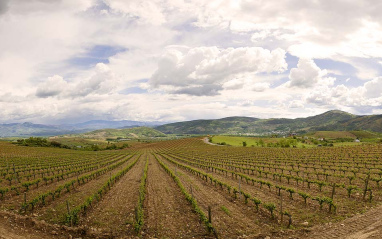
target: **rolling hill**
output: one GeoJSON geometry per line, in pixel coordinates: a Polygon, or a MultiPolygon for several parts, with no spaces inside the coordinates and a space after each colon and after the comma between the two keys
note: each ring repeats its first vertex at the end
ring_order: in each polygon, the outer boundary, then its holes
{"type": "Polygon", "coordinates": [[[67,134],[83,134],[89,132],[88,134],[99,135],[103,137],[124,137],[135,134],[139,137],[160,137],[166,134],[227,134],[231,135],[246,134],[260,135],[273,134],[285,134],[290,132],[303,133],[318,131],[351,131],[364,130],[382,133],[382,115],[373,115],[359,116],[337,110],[332,110],[319,115],[303,118],[290,119],[282,118],[263,119],[248,117],[228,117],[220,119],[206,120],[197,120],[173,123],[156,126],[159,122],[118,121],[90,121],[82,123],[69,125],[47,125],[27,123],[5,124],[0,124],[0,137],[21,136],[47,136],[67,134]],[[143,126],[139,132],[129,131],[129,128],[143,126]],[[150,127],[154,127],[156,131],[152,132],[150,127]]]}
{"type": "Polygon", "coordinates": [[[41,136],[50,136],[68,134],[75,134],[82,133],[94,130],[109,128],[111,129],[122,128],[126,128],[144,126],[151,127],[156,126],[162,124],[159,122],[145,122],[124,120],[120,121],[93,120],[92,120],[86,122],[75,124],[49,125],[41,124],[36,124],[28,122],[20,123],[0,124],[0,137],[18,137],[41,136]]]}
{"type": "Polygon", "coordinates": [[[332,110],[319,115],[304,118],[288,119],[284,118],[272,119],[262,119],[247,117],[233,117],[211,120],[197,120],[167,124],[155,127],[155,129],[167,134],[234,134],[281,134],[291,132],[304,133],[314,131],[324,131],[328,130],[333,131],[342,131],[346,130],[350,131],[359,130],[365,130],[378,132],[382,132],[382,115],[359,116],[337,110],[332,110]]]}
{"type": "Polygon", "coordinates": [[[111,138],[117,139],[115,138],[141,138],[162,137],[166,137],[166,134],[152,128],[146,127],[133,127],[135,128],[113,129],[105,129],[97,130],[78,135],[79,136],[81,136],[91,138],[100,138],[104,139],[111,138]]]}
{"type": "Polygon", "coordinates": [[[228,117],[216,120],[198,120],[182,122],[167,124],[162,127],[156,127],[155,129],[167,134],[217,134],[229,132],[239,132],[249,130],[248,126],[252,125],[260,119],[248,117],[228,117]]]}

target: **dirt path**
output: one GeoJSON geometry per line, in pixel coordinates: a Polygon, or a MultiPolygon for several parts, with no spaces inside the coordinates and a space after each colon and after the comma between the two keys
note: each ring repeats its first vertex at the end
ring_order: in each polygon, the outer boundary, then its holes
{"type": "Polygon", "coordinates": [[[146,153],[140,157],[140,158],[136,165],[120,179],[104,197],[101,202],[97,203],[95,207],[88,214],[81,224],[88,226],[92,231],[100,231],[108,233],[109,235],[117,237],[131,235],[135,235],[133,226],[134,218],[134,209],[137,203],[139,195],[139,187],[146,160],[146,153]]]}
{"type": "Polygon", "coordinates": [[[371,239],[382,238],[382,206],[374,208],[364,214],[360,214],[335,224],[322,226],[312,229],[312,232],[305,238],[329,239],[333,238],[354,239],[371,239]]]}
{"type": "Polygon", "coordinates": [[[207,137],[206,137],[202,139],[204,143],[211,145],[218,146],[223,146],[221,145],[220,145],[209,142],[209,138],[207,137]]]}
{"type": "Polygon", "coordinates": [[[149,163],[147,179],[147,193],[145,201],[145,224],[143,231],[146,238],[204,238],[208,235],[204,225],[200,223],[199,217],[193,212],[190,204],[186,200],[179,188],[173,180],[161,167],[154,157],[150,154],[149,159],[149,163]]]}

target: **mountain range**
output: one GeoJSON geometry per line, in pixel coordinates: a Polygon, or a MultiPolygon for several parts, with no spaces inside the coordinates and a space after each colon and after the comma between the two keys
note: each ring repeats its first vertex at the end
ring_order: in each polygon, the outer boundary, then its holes
{"type": "Polygon", "coordinates": [[[127,120],[119,121],[95,120],[85,122],[76,124],[48,125],[42,124],[34,124],[29,122],[21,123],[0,124],[0,137],[18,137],[41,136],[48,136],[68,134],[75,134],[87,132],[95,130],[109,128],[113,129],[120,128],[129,128],[142,126],[151,127],[157,126],[164,123],[156,122],[151,122],[131,121],[127,120]]]}
{"type": "Polygon", "coordinates": [[[112,129],[130,128],[134,127],[143,126],[150,127],[166,134],[229,134],[233,135],[240,134],[251,134],[255,135],[274,134],[283,134],[292,132],[299,133],[305,133],[315,131],[327,131],[364,130],[382,133],[382,115],[356,115],[337,110],[333,110],[315,116],[294,119],[280,118],[262,119],[250,117],[228,117],[220,119],[201,120],[197,120],[165,124],[160,122],[122,121],[113,121],[95,120],[77,124],[57,125],[51,125],[35,124],[27,122],[25,123],[0,124],[0,137],[39,136],[46,136],[68,134],[77,134],[105,128],[112,129]]]}
{"type": "Polygon", "coordinates": [[[337,110],[332,110],[319,115],[303,118],[290,119],[284,118],[263,119],[248,117],[230,117],[213,120],[197,120],[167,124],[155,127],[155,129],[167,134],[229,134],[233,135],[238,134],[251,134],[255,135],[274,134],[283,134],[292,132],[299,133],[305,133],[315,131],[333,131],[356,130],[365,130],[377,132],[382,132],[382,115],[374,115],[360,116],[337,110]]]}

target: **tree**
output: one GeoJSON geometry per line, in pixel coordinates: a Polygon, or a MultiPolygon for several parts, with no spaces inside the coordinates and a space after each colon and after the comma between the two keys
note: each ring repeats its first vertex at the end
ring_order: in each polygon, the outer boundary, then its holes
{"type": "Polygon", "coordinates": [[[260,146],[264,147],[264,142],[261,138],[258,143],[259,143],[260,146]]]}
{"type": "Polygon", "coordinates": [[[243,147],[246,147],[247,145],[246,141],[243,141],[242,143],[243,147]]]}

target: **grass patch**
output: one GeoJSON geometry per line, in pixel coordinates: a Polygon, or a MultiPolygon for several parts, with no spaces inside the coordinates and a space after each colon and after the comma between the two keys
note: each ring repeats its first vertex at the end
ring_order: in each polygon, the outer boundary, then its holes
{"type": "Polygon", "coordinates": [[[253,144],[255,148],[256,147],[258,146],[259,138],[251,137],[243,137],[225,136],[214,136],[212,139],[212,143],[216,143],[215,144],[224,142],[228,145],[237,146],[243,146],[243,142],[244,140],[247,144],[247,148],[249,146],[250,148],[253,144]]]}
{"type": "MultiPolygon", "coordinates": [[[[217,144],[221,144],[229,146],[232,146],[243,147],[243,142],[247,143],[246,144],[246,147],[267,147],[268,144],[273,144],[280,143],[280,141],[285,140],[289,140],[292,138],[273,138],[267,137],[269,138],[263,137],[251,137],[229,136],[225,136],[220,135],[216,136],[212,136],[212,143],[217,144]]],[[[297,148],[304,148],[317,147],[316,145],[304,144],[300,142],[297,142],[297,148]]],[[[289,146],[292,147],[292,145],[289,146]]]]}

